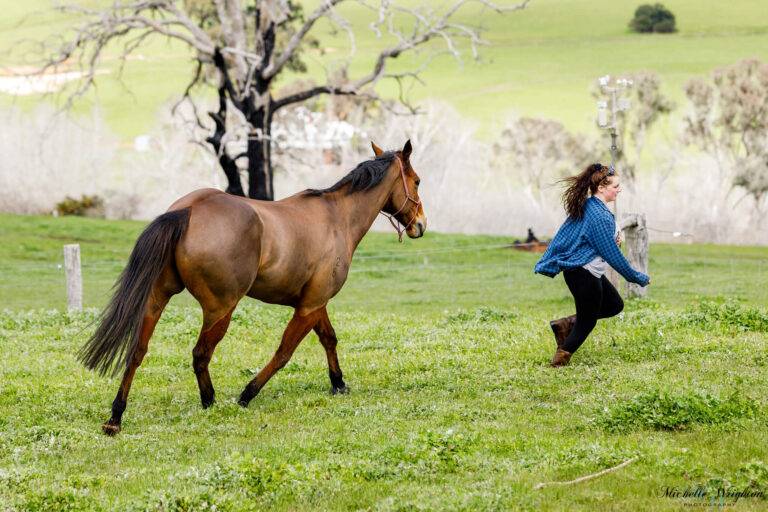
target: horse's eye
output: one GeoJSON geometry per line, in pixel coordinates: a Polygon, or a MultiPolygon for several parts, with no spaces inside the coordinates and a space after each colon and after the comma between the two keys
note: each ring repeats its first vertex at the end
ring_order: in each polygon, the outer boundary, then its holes
{"type": "Polygon", "coordinates": [[[420,180],[416,180],[415,183],[416,186],[418,187],[420,184],[420,180]]]}

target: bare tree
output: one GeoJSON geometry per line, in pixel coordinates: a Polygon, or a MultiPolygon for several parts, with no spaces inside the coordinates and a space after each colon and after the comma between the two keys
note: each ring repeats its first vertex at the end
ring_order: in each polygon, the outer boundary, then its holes
{"type": "Polygon", "coordinates": [[[437,54],[447,53],[459,60],[467,50],[479,61],[479,47],[488,43],[480,37],[481,27],[459,22],[457,13],[470,3],[500,13],[526,8],[528,0],[508,6],[497,5],[488,0],[455,0],[452,4],[436,9],[427,5],[411,7],[384,0],[374,3],[367,0],[322,0],[312,12],[305,13],[300,5],[289,0],[215,0],[211,3],[203,0],[114,0],[109,7],[92,8],[74,3],[56,4],[54,10],[76,18],[72,30],[60,36],[55,44],[45,44],[44,59],[37,72],[42,73],[67,65],[78,65],[83,77],[68,96],[68,105],[95,84],[99,65],[109,45],[123,44],[119,59],[125,60],[153,38],[160,36],[183,42],[194,51],[195,72],[183,95],[187,99],[195,86],[213,86],[218,92],[218,111],[209,113],[215,124],[215,131],[206,140],[217,156],[228,181],[230,193],[244,195],[237,160],[247,158],[249,197],[272,200],[271,131],[275,111],[321,94],[344,95],[373,94],[370,89],[383,78],[418,80],[419,74],[437,54]],[[301,60],[302,52],[317,41],[312,34],[317,31],[321,19],[348,35],[349,53],[334,70],[328,70],[326,83],[312,85],[275,98],[274,81],[286,70],[300,71],[305,68],[301,60]],[[351,22],[340,14],[336,7],[343,2],[371,11],[370,27],[384,42],[368,74],[351,78],[351,67],[355,57],[355,35],[351,22]],[[387,70],[388,61],[407,52],[414,52],[425,48],[425,55],[414,69],[396,73],[387,70]],[[247,133],[247,151],[230,155],[226,144],[236,138],[238,131],[247,133]]]}
{"type": "Polygon", "coordinates": [[[695,145],[705,152],[714,156],[720,171],[720,178],[726,194],[735,187],[741,187],[755,200],[755,206],[759,211],[761,200],[768,192],[768,64],[754,58],[743,60],[732,66],[715,69],[712,74],[712,84],[699,77],[690,79],[684,88],[692,107],[685,118],[684,142],[695,145]]]}
{"type": "Polygon", "coordinates": [[[580,172],[590,163],[594,163],[599,154],[598,141],[589,139],[584,135],[571,133],[559,121],[522,117],[508,121],[499,138],[494,145],[495,167],[520,184],[538,206],[543,206],[546,202],[543,192],[545,188],[551,186],[560,178],[580,172]]]}

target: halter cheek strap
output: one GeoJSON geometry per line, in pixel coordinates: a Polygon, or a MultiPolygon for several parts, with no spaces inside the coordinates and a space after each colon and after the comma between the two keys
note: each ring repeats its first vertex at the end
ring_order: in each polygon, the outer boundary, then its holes
{"type": "Polygon", "coordinates": [[[413,223],[418,213],[418,208],[421,203],[420,199],[416,200],[412,198],[408,190],[404,167],[400,159],[395,155],[395,159],[398,163],[406,198],[402,206],[393,214],[388,214],[382,211],[379,212],[388,218],[390,222],[397,231],[398,233],[398,238],[399,242],[402,242],[402,235],[413,223]],[[409,222],[401,230],[395,217],[398,214],[404,209],[408,202],[414,203],[416,207],[413,215],[409,222]]]}

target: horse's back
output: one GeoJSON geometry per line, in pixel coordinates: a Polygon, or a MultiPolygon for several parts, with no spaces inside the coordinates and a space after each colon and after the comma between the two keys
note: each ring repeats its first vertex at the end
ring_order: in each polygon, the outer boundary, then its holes
{"type": "Polygon", "coordinates": [[[212,188],[204,188],[195,190],[185,195],[178,199],[169,207],[167,211],[173,211],[191,207],[211,197],[219,195],[227,195],[226,193],[220,190],[212,188]]]}

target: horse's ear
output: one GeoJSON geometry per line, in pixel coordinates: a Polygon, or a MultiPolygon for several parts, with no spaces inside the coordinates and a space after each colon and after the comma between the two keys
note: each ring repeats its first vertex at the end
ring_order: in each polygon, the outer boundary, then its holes
{"type": "Polygon", "coordinates": [[[371,141],[371,145],[375,155],[378,156],[382,154],[383,152],[383,150],[376,145],[373,141],[371,141]]]}
{"type": "Polygon", "coordinates": [[[403,149],[402,152],[402,157],[404,162],[408,162],[411,152],[412,152],[412,148],[410,138],[405,144],[403,149]]]}

